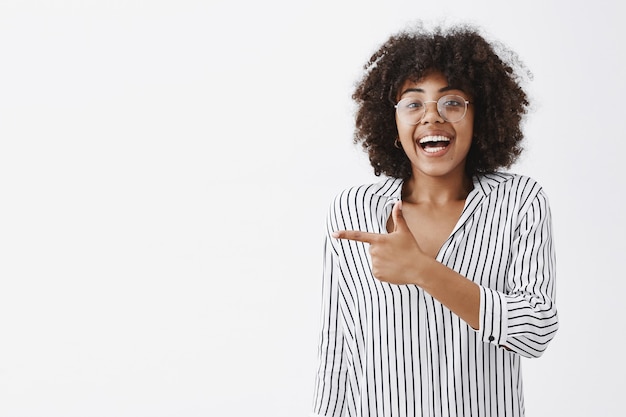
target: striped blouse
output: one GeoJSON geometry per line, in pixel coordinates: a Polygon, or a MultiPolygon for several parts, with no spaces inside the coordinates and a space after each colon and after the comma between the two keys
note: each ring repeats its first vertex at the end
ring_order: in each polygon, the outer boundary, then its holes
{"type": "Polygon", "coordinates": [[[459,416],[484,417],[525,416],[520,357],[537,358],[544,352],[559,326],[555,303],[555,257],[552,238],[550,209],[546,195],[538,183],[529,177],[505,173],[475,176],[473,189],[467,197],[463,211],[453,231],[438,253],[437,260],[480,285],[480,329],[475,330],[416,285],[395,285],[376,280],[372,274],[368,245],[360,242],[334,239],[329,235],[335,230],[358,230],[386,234],[386,225],[394,203],[401,198],[402,180],[388,179],[376,184],[362,185],[345,190],[336,197],[329,211],[324,252],[321,331],[312,416],[393,417],[416,416],[459,416]]]}

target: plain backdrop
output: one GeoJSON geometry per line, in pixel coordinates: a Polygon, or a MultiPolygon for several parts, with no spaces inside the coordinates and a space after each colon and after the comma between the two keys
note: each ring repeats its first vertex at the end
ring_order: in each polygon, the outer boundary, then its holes
{"type": "Polygon", "coordinates": [[[377,180],[362,150],[352,143],[353,109],[351,92],[369,55],[390,35],[420,19],[428,23],[468,22],[515,51],[534,76],[527,88],[533,104],[525,126],[525,154],[510,170],[532,176],[545,187],[552,205],[558,265],[557,298],[562,326],[543,358],[523,361],[527,416],[623,416],[624,362],[624,213],[626,88],[624,75],[626,30],[622,8],[616,0],[506,2],[491,0],[430,2],[391,0],[232,0],[228,1],[158,0],[65,1],[1,0],[0,5],[0,417],[307,416],[312,401],[320,301],[323,222],[332,197],[345,187],[377,180]]]}

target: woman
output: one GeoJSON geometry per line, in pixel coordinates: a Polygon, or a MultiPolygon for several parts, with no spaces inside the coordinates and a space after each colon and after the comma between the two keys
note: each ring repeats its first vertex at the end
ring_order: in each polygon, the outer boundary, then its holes
{"type": "Polygon", "coordinates": [[[366,150],[376,175],[388,177],[379,183],[356,186],[339,193],[329,210],[325,248],[321,334],[313,416],[524,416],[520,357],[539,358],[557,331],[558,321],[554,298],[555,261],[548,200],[541,186],[531,178],[502,171],[513,163],[521,151],[521,123],[529,102],[517,78],[521,66],[509,51],[491,44],[472,27],[458,27],[446,30],[402,32],[389,38],[371,58],[353,96],[358,105],[355,138],[366,150]]]}

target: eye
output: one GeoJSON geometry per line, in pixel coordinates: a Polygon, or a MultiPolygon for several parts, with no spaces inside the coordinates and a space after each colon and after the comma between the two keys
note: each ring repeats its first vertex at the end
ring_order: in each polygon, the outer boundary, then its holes
{"type": "Polygon", "coordinates": [[[447,98],[447,99],[443,101],[443,106],[448,107],[464,107],[465,103],[466,102],[459,100],[461,99],[453,98],[447,98]]]}
{"type": "Polygon", "coordinates": [[[422,101],[421,100],[413,99],[404,99],[407,101],[402,105],[408,110],[418,110],[422,109],[424,105],[422,101]]]}

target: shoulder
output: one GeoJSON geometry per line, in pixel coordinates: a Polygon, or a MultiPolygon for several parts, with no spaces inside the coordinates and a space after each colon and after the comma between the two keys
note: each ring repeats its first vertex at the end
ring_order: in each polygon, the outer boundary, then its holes
{"type": "Polygon", "coordinates": [[[385,204],[387,200],[394,198],[400,198],[402,188],[403,180],[394,178],[385,178],[379,182],[356,185],[343,189],[335,195],[331,204],[331,211],[338,212],[350,212],[366,210],[371,207],[381,204],[385,204]]]}
{"type": "Polygon", "coordinates": [[[480,174],[475,177],[474,184],[484,193],[488,200],[492,201],[496,200],[504,202],[507,206],[511,206],[515,207],[517,212],[521,214],[528,211],[531,207],[536,206],[542,207],[542,211],[549,209],[548,198],[543,188],[539,182],[530,176],[508,172],[493,172],[495,173],[480,174]]]}
{"type": "Polygon", "coordinates": [[[528,196],[543,192],[542,186],[533,178],[525,175],[508,172],[492,172],[494,173],[481,174],[477,175],[474,181],[475,185],[481,188],[485,195],[489,195],[495,192],[499,193],[512,194],[520,196],[528,196]]]}
{"type": "Polygon", "coordinates": [[[344,189],[337,193],[334,199],[334,203],[343,202],[356,199],[362,201],[380,197],[389,198],[401,194],[401,190],[403,181],[399,179],[391,178],[386,178],[379,182],[362,184],[349,187],[344,189]]]}

